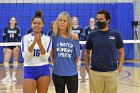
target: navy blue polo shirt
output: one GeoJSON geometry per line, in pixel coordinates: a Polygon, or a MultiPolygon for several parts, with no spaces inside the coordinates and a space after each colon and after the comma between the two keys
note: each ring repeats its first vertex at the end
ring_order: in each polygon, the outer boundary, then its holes
{"type": "Polygon", "coordinates": [[[112,71],[116,70],[117,68],[116,50],[123,47],[124,45],[123,41],[119,32],[112,29],[110,29],[104,32],[99,30],[95,30],[95,31],[90,33],[87,39],[86,45],[86,49],[91,50],[92,50],[91,67],[92,70],[97,71],[103,72],[112,71]]]}

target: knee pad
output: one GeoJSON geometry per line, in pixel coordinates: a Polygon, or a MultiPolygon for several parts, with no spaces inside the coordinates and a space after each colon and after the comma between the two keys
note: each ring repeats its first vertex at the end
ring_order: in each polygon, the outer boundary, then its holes
{"type": "Polygon", "coordinates": [[[16,61],[14,61],[13,64],[14,67],[18,67],[18,62],[16,61]]]}
{"type": "Polygon", "coordinates": [[[9,62],[3,62],[4,66],[5,67],[9,67],[9,62]]]}

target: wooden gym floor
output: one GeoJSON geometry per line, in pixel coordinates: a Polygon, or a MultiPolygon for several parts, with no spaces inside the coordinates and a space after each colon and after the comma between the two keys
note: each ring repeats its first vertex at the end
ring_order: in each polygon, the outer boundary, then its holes
{"type": "MultiPolygon", "coordinates": [[[[120,74],[119,85],[118,93],[140,93],[140,61],[136,62],[125,62],[124,64],[122,73],[120,74]]],[[[23,81],[23,67],[21,66],[19,66],[17,74],[17,82],[15,83],[6,83],[0,82],[0,93],[23,93],[22,87],[23,81]]],[[[88,80],[86,80],[86,82],[81,83],[79,79],[79,88],[78,93],[89,93],[89,89],[88,80]]],[[[0,66],[0,79],[4,78],[5,76],[5,74],[3,66],[0,66]]],[[[55,93],[54,84],[53,86],[52,80],[49,87],[49,89],[48,93],[55,93]]],[[[84,66],[82,66],[81,69],[84,70],[84,66]]]]}

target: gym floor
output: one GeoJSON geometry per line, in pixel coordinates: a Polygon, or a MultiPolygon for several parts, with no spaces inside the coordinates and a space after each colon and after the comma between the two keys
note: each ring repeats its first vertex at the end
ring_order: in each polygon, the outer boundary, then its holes
{"type": "MultiPolygon", "coordinates": [[[[122,73],[120,74],[119,85],[118,93],[140,93],[140,78],[139,80],[140,76],[140,61],[138,62],[125,62],[124,64],[122,73]]],[[[19,66],[17,74],[17,82],[11,83],[6,83],[0,82],[0,93],[23,93],[22,85],[23,83],[23,67],[21,66],[19,66]]],[[[89,83],[87,78],[86,82],[82,82],[82,84],[79,79],[79,88],[78,93],[89,93],[89,83]]],[[[54,85],[53,84],[52,79],[49,87],[48,93],[55,93],[54,85]]],[[[1,66],[0,69],[0,74],[1,72],[0,79],[1,79],[5,77],[5,74],[3,66],[1,66]]],[[[81,70],[84,70],[84,66],[81,66],[81,70]]],[[[65,92],[67,93],[67,91],[65,92]]]]}

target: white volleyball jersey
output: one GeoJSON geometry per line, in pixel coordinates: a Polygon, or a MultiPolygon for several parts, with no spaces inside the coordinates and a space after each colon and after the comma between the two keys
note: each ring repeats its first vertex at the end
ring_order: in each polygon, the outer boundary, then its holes
{"type": "Polygon", "coordinates": [[[24,59],[24,66],[41,66],[46,64],[50,64],[48,62],[48,58],[49,58],[52,47],[52,41],[50,37],[49,36],[45,36],[44,33],[41,38],[42,42],[43,45],[45,50],[46,50],[46,53],[43,55],[41,55],[39,47],[37,43],[36,43],[32,52],[31,54],[28,50],[28,48],[32,43],[34,39],[34,37],[33,33],[30,34],[28,34],[22,37],[21,45],[22,55],[24,59]]]}

